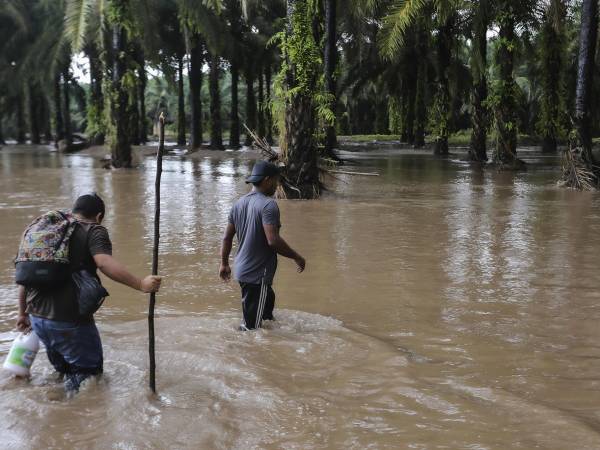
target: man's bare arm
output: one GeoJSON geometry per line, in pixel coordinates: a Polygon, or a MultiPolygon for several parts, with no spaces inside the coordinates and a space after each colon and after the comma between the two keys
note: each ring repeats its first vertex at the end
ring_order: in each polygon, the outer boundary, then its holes
{"type": "Polygon", "coordinates": [[[229,281],[231,278],[231,270],[229,264],[229,258],[231,251],[233,243],[233,239],[235,235],[235,228],[233,224],[229,223],[228,222],[222,242],[221,249],[221,264],[219,272],[220,277],[225,281],[229,281]]]}
{"type": "Polygon", "coordinates": [[[28,331],[31,327],[29,317],[26,311],[26,294],[25,287],[20,285],[18,294],[19,298],[19,312],[17,320],[17,329],[22,332],[28,331]]]}
{"type": "Polygon", "coordinates": [[[93,256],[95,262],[100,271],[112,280],[130,287],[137,290],[148,293],[158,291],[161,283],[161,277],[155,276],[148,276],[142,279],[129,272],[125,266],[110,255],[106,254],[98,254],[93,256]]]}
{"type": "Polygon", "coordinates": [[[262,224],[267,238],[268,245],[280,255],[294,260],[298,267],[298,271],[300,272],[304,271],[306,263],[305,259],[288,245],[286,241],[280,236],[278,226],[274,225],[262,224]]]}

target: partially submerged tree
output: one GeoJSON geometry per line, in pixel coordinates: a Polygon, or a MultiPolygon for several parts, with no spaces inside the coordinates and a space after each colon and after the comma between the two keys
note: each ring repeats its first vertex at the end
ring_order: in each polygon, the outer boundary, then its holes
{"type": "Polygon", "coordinates": [[[525,163],[517,157],[518,118],[517,113],[519,105],[519,88],[516,82],[514,73],[516,52],[519,48],[519,38],[517,34],[517,28],[525,25],[531,20],[533,12],[533,0],[524,0],[518,3],[511,0],[502,0],[496,3],[495,22],[500,30],[496,44],[495,61],[498,72],[498,79],[492,84],[492,92],[487,102],[493,113],[495,127],[496,143],[493,155],[493,162],[500,170],[521,170],[525,168],[525,163]]]}
{"type": "Polygon", "coordinates": [[[284,174],[289,183],[284,183],[285,194],[288,198],[311,199],[320,196],[321,187],[319,178],[318,153],[316,138],[317,108],[325,109],[327,105],[318,105],[319,81],[322,66],[319,48],[313,34],[312,24],[313,12],[309,0],[287,0],[287,21],[285,33],[280,37],[280,46],[283,57],[282,70],[279,77],[280,95],[284,102],[284,128],[281,132],[280,143],[284,165],[284,174]]]}
{"type": "Polygon", "coordinates": [[[216,150],[224,150],[222,136],[221,113],[221,106],[219,85],[220,71],[220,59],[217,53],[213,51],[210,57],[210,73],[209,78],[210,106],[210,148],[216,150]]]}
{"type": "MultiPolygon", "coordinates": [[[[420,22],[418,26],[430,25],[436,29],[436,90],[432,122],[435,140],[434,153],[440,155],[446,155],[448,151],[448,139],[450,128],[451,105],[449,71],[451,60],[452,43],[454,38],[457,18],[462,5],[461,0],[418,0],[407,2],[403,0],[393,1],[388,15],[384,18],[382,48],[384,56],[391,59],[405,44],[406,35],[412,26],[420,22]],[[424,21],[424,17],[432,17],[432,21],[424,21]]],[[[417,100],[422,101],[424,93],[423,85],[417,87],[417,100]]],[[[429,34],[429,30],[420,32],[420,45],[424,45],[424,37],[421,33],[429,34]]],[[[423,83],[423,76],[421,72],[416,81],[423,83]]],[[[415,146],[421,146],[420,138],[416,137],[415,146]]]]}
{"type": "MultiPolygon", "coordinates": [[[[332,111],[336,112],[336,99],[337,95],[336,82],[336,70],[338,57],[337,52],[337,0],[325,0],[325,33],[324,56],[324,71],[326,91],[329,95],[329,107],[332,111]]],[[[333,151],[337,144],[335,120],[331,123],[326,124],[325,131],[325,154],[334,156],[333,151]]],[[[333,117],[335,119],[335,113],[333,117]]]]}
{"type": "Polygon", "coordinates": [[[581,24],[579,42],[579,50],[574,121],[575,125],[575,132],[570,143],[570,148],[564,153],[563,174],[563,182],[567,186],[579,189],[590,189],[598,186],[599,170],[592,153],[591,112],[592,106],[592,82],[598,32],[598,2],[594,0],[583,0],[581,15],[581,24]]]}
{"type": "Polygon", "coordinates": [[[487,35],[492,16],[492,2],[488,0],[474,1],[471,8],[471,25],[470,29],[471,45],[471,57],[470,61],[473,80],[471,95],[471,121],[472,127],[471,140],[468,155],[470,161],[482,163],[488,161],[487,148],[487,133],[489,125],[488,111],[486,105],[488,93],[487,66],[487,48],[488,44],[487,35]]]}
{"type": "Polygon", "coordinates": [[[566,130],[564,128],[564,116],[566,111],[565,102],[564,70],[565,66],[565,35],[566,5],[565,0],[549,0],[544,15],[540,34],[539,55],[541,62],[541,71],[542,85],[540,117],[537,124],[538,131],[542,139],[542,151],[547,152],[556,152],[559,139],[564,138],[566,130]]]}

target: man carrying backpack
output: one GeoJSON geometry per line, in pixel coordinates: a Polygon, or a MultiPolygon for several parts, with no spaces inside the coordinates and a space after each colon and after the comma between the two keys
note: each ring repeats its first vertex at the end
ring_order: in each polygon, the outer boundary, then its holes
{"type": "MultiPolygon", "coordinates": [[[[82,381],[93,375],[100,375],[103,371],[103,355],[100,337],[93,318],[93,313],[96,308],[85,314],[81,315],[81,293],[77,284],[68,279],[54,283],[47,283],[43,286],[21,285],[19,289],[19,314],[16,327],[22,332],[32,328],[46,347],[48,359],[57,371],[65,377],[65,388],[68,392],[77,391],[82,381]]],[[[73,229],[60,240],[68,236],[68,260],[69,270],[74,274],[79,271],[85,271],[93,282],[107,295],[100,285],[96,273],[96,268],[113,280],[137,290],[148,293],[159,291],[162,278],[155,276],[148,276],[142,279],[130,273],[122,264],[112,257],[112,246],[107,230],[101,224],[105,214],[105,204],[97,194],[81,195],[76,201],[72,211],[73,229]]],[[[37,243],[47,241],[55,235],[40,239],[38,231],[37,243]]],[[[41,251],[28,252],[39,256],[41,251]]],[[[19,268],[16,275],[19,282],[19,268]]]]}

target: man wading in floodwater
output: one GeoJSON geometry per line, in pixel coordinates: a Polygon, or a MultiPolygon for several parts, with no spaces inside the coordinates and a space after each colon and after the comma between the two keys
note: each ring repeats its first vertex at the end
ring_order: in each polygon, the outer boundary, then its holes
{"type": "MultiPolygon", "coordinates": [[[[103,352],[100,338],[92,313],[87,316],[80,316],[74,283],[68,281],[57,285],[42,289],[20,286],[19,293],[19,313],[17,324],[18,331],[25,331],[32,328],[45,346],[49,361],[60,374],[65,377],[65,389],[69,392],[77,392],[82,381],[93,375],[100,375],[103,371],[103,352]]],[[[155,276],[148,276],[143,279],[134,276],[120,263],[112,257],[112,245],[106,228],[100,225],[105,215],[105,205],[102,199],[95,194],[80,196],[75,202],[72,213],[77,222],[69,242],[69,255],[71,270],[79,270],[83,268],[95,276],[97,267],[104,274],[113,280],[137,290],[147,293],[159,291],[162,278],[155,276]]]]}
{"type": "Polygon", "coordinates": [[[275,296],[272,285],[277,266],[277,254],[294,260],[298,267],[298,272],[303,272],[305,267],[305,259],[292,249],[279,234],[281,225],[279,209],[276,202],[272,197],[275,193],[279,182],[279,169],[273,164],[263,161],[255,163],[251,176],[245,181],[254,185],[251,192],[244,196],[235,203],[230,213],[221,249],[221,259],[220,276],[225,282],[231,279],[231,270],[229,264],[229,256],[232,248],[233,238],[237,234],[239,246],[235,261],[235,277],[240,284],[242,293],[243,323],[240,330],[260,328],[262,320],[274,320],[273,315],[275,296]]]}

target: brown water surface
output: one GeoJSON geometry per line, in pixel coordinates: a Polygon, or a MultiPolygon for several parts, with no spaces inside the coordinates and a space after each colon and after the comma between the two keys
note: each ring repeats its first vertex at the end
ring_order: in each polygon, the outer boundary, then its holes
{"type": "MultiPolygon", "coordinates": [[[[30,384],[0,373],[0,448],[42,448],[379,449],[600,449],[600,303],[600,195],[556,188],[556,160],[523,150],[531,168],[527,173],[513,174],[476,170],[454,158],[442,160],[412,150],[389,149],[344,153],[363,171],[379,171],[380,177],[339,176],[326,181],[331,190],[318,202],[280,202],[284,237],[308,258],[307,272],[297,275],[291,262],[282,259],[275,283],[277,298],[276,322],[259,332],[239,333],[240,305],[237,285],[221,283],[216,275],[221,234],[231,203],[248,189],[243,181],[252,164],[246,153],[231,153],[224,157],[167,157],[164,164],[160,271],[166,278],[158,298],[157,347],[159,399],[147,395],[146,297],[106,280],[111,295],[97,317],[105,349],[105,375],[101,382],[88,384],[75,399],[65,400],[44,354],[38,355],[30,384]]],[[[16,301],[12,261],[23,226],[46,209],[69,206],[79,194],[96,190],[109,204],[106,223],[114,243],[115,255],[139,275],[149,272],[152,240],[154,161],[148,158],[137,171],[107,171],[87,155],[62,156],[42,147],[7,147],[0,149],[0,357],[4,358],[15,335],[16,301]]]]}

